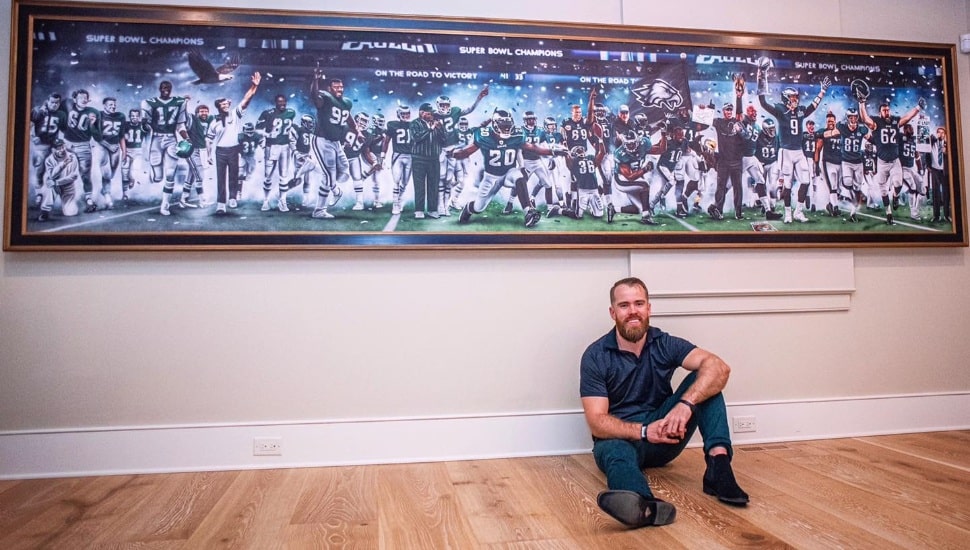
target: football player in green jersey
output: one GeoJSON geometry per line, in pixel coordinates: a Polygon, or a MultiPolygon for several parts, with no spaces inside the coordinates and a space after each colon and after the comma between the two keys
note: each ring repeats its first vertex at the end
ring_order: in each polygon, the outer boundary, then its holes
{"type": "Polygon", "coordinates": [[[136,161],[142,160],[142,148],[144,140],[149,130],[147,123],[142,118],[142,111],[138,109],[130,109],[123,133],[123,140],[125,144],[125,154],[122,159],[121,165],[123,200],[128,200],[128,193],[138,182],[133,173],[136,161]]]}
{"type": "Polygon", "coordinates": [[[435,100],[436,110],[433,117],[440,121],[446,133],[446,139],[440,157],[440,176],[438,210],[439,215],[450,216],[448,205],[450,200],[452,188],[456,186],[457,182],[456,170],[458,161],[448,156],[446,151],[453,150],[459,146],[459,132],[458,125],[461,118],[473,112],[484,97],[488,95],[489,89],[487,83],[478,94],[472,105],[463,109],[452,105],[451,100],[448,96],[442,95],[435,100]]]}
{"type": "Polygon", "coordinates": [[[159,83],[159,96],[144,100],[141,106],[145,119],[151,130],[149,150],[149,159],[152,181],[158,183],[164,179],[162,201],[159,211],[161,215],[169,215],[169,204],[174,190],[180,140],[188,146],[186,97],[172,96],[173,84],[167,80],[159,83]]]}
{"type": "Polygon", "coordinates": [[[526,171],[517,167],[520,151],[534,152],[540,155],[566,155],[567,149],[561,145],[554,144],[549,147],[528,142],[522,132],[515,127],[511,114],[506,110],[497,109],[493,114],[490,124],[475,130],[473,143],[466,148],[449,152],[450,156],[460,159],[466,158],[476,152],[480,152],[483,160],[484,170],[478,188],[478,195],[464,205],[459,218],[459,223],[469,223],[473,214],[481,213],[502,187],[511,187],[518,198],[522,207],[525,211],[525,227],[532,227],[537,224],[541,216],[531,203],[526,183],[529,175],[526,171]]]}
{"type": "Polygon", "coordinates": [[[401,199],[407,187],[408,183],[412,178],[412,140],[410,128],[411,118],[411,111],[408,105],[400,105],[396,111],[397,120],[387,122],[386,135],[382,148],[381,158],[386,158],[389,147],[393,149],[391,160],[392,184],[392,214],[397,215],[401,213],[401,199]]]}
{"type": "Polygon", "coordinates": [[[902,170],[899,158],[900,149],[899,140],[901,128],[911,121],[926,105],[925,99],[919,97],[918,104],[901,116],[891,114],[890,102],[888,98],[880,104],[878,117],[872,118],[867,112],[865,99],[859,99],[859,111],[861,120],[872,132],[871,140],[875,147],[877,157],[875,175],[875,181],[879,188],[886,213],[886,224],[894,225],[893,208],[898,202],[898,194],[902,184],[902,170]]]}
{"type": "Polygon", "coordinates": [[[93,187],[91,176],[93,158],[92,154],[91,141],[95,134],[99,110],[89,106],[90,96],[88,90],[79,89],[72,92],[72,105],[68,111],[67,124],[63,132],[67,148],[77,156],[80,176],[82,183],[86,205],[84,211],[88,213],[96,211],[97,208],[92,197],[93,187]]]}
{"type": "Polygon", "coordinates": [[[67,123],[67,114],[62,105],[62,95],[53,92],[41,106],[31,110],[31,165],[34,171],[35,197],[35,205],[39,205],[45,192],[44,175],[45,161],[50,153],[53,142],[59,138],[67,123]]]}
{"type": "MultiPolygon", "coordinates": [[[[256,154],[259,148],[263,147],[266,139],[260,134],[256,132],[254,124],[250,122],[245,122],[242,127],[242,131],[238,135],[238,140],[240,147],[240,162],[238,184],[236,187],[236,197],[237,201],[242,200],[242,189],[244,184],[251,176],[255,172],[256,166],[256,154]]],[[[269,210],[269,203],[264,199],[261,211],[265,211],[269,210]]]]}
{"type": "MultiPolygon", "coordinates": [[[[264,199],[261,211],[269,210],[269,196],[272,189],[274,174],[278,175],[280,187],[285,187],[290,177],[290,132],[294,124],[296,113],[292,108],[287,107],[287,99],[285,95],[279,94],[274,97],[274,106],[263,111],[259,116],[254,128],[261,132],[265,138],[264,145],[264,176],[263,187],[264,199]]],[[[288,211],[284,200],[279,206],[280,211],[288,211]]],[[[282,191],[279,198],[285,198],[282,191]]]]}
{"type": "Polygon", "coordinates": [[[349,135],[358,133],[358,128],[351,114],[352,102],[344,96],[344,85],[341,79],[328,79],[326,89],[320,88],[325,76],[319,67],[315,69],[310,88],[311,99],[317,111],[312,152],[323,175],[319,190],[317,204],[311,217],[322,219],[328,219],[334,216],[327,211],[330,192],[340,194],[339,185],[349,179],[349,162],[343,146],[349,135]]]}
{"type": "Polygon", "coordinates": [[[209,106],[200,103],[195,109],[195,114],[187,116],[186,127],[189,142],[192,146],[191,154],[186,158],[188,165],[188,175],[183,183],[179,203],[180,208],[203,208],[208,206],[204,191],[205,165],[202,160],[202,151],[206,149],[206,136],[212,120],[209,115],[209,106]],[[194,186],[199,204],[190,202],[190,195],[194,186]]]}

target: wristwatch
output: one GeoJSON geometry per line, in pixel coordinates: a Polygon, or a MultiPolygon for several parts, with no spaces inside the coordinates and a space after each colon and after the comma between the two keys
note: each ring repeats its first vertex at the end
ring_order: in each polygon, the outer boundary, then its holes
{"type": "Polygon", "coordinates": [[[647,438],[647,425],[642,423],[641,428],[641,440],[646,440],[647,438]]]}

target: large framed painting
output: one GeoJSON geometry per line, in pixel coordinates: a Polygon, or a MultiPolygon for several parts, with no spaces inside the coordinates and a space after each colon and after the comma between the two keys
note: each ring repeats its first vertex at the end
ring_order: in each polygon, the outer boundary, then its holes
{"type": "Polygon", "coordinates": [[[691,31],[659,28],[443,18],[14,0],[13,6],[4,239],[5,250],[522,248],[526,247],[599,248],[967,246],[954,45],[691,31]]]}

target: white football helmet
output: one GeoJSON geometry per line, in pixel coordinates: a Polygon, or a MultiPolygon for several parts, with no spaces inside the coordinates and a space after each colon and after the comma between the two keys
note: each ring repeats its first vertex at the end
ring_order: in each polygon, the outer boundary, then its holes
{"type": "Polygon", "coordinates": [[[435,103],[439,114],[445,115],[450,113],[451,105],[451,101],[449,97],[444,95],[439,95],[436,99],[435,103]]]}

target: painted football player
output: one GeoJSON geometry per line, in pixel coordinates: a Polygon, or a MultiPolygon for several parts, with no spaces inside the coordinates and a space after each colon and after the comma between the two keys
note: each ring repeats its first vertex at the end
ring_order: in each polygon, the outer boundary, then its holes
{"type": "Polygon", "coordinates": [[[614,182],[618,191],[625,193],[640,214],[640,223],[647,225],[657,225],[648,206],[650,198],[649,194],[650,186],[647,177],[653,170],[652,164],[648,159],[649,155],[657,154],[661,151],[659,146],[653,146],[649,137],[642,137],[636,130],[631,130],[621,137],[622,145],[614,150],[614,182]]]}
{"type": "Polygon", "coordinates": [[[849,197],[849,203],[847,207],[849,214],[847,221],[855,223],[858,219],[856,214],[867,199],[869,185],[865,174],[864,157],[864,146],[868,142],[869,128],[859,123],[859,114],[856,109],[851,108],[846,111],[845,121],[835,124],[833,128],[827,127],[823,134],[823,138],[837,140],[839,153],[841,161],[840,171],[843,193],[849,197]]]}
{"type": "Polygon", "coordinates": [[[450,202],[452,190],[457,184],[456,166],[457,160],[447,155],[448,151],[456,149],[459,145],[459,131],[458,126],[460,119],[472,113],[483,99],[489,92],[489,87],[486,83],[478,94],[472,105],[464,109],[452,105],[450,98],[444,95],[439,96],[435,101],[436,110],[434,114],[435,119],[440,121],[446,133],[446,140],[440,158],[440,172],[438,214],[446,216],[450,215],[448,204],[450,202]]]}
{"type": "Polygon", "coordinates": [[[402,197],[412,177],[412,139],[410,130],[411,116],[410,106],[402,105],[397,108],[396,113],[397,121],[388,121],[382,156],[386,159],[388,150],[392,148],[391,163],[391,168],[393,184],[392,193],[392,214],[397,215],[401,213],[401,203],[402,197]]]}
{"type": "Polygon", "coordinates": [[[183,209],[209,206],[204,193],[205,169],[206,164],[202,160],[202,151],[207,149],[206,136],[212,120],[208,105],[201,104],[196,106],[194,114],[188,115],[186,121],[187,140],[192,146],[191,152],[186,159],[188,166],[188,173],[183,183],[178,205],[183,209]],[[189,200],[193,187],[196,192],[198,202],[194,203],[189,200]]]}
{"type": "Polygon", "coordinates": [[[886,213],[886,224],[894,225],[893,210],[893,201],[898,197],[898,190],[902,184],[902,170],[899,158],[901,128],[912,120],[926,105],[925,99],[919,98],[917,105],[901,116],[891,115],[891,107],[888,99],[884,100],[879,106],[879,115],[876,119],[871,118],[866,109],[866,99],[862,97],[859,101],[859,111],[862,122],[873,132],[872,141],[876,148],[876,163],[875,182],[878,186],[882,199],[882,203],[886,213]]]}
{"type": "Polygon", "coordinates": [[[79,89],[72,92],[72,103],[68,111],[67,123],[63,133],[67,148],[77,156],[80,175],[84,192],[85,206],[84,212],[88,213],[96,211],[97,207],[93,199],[92,166],[93,159],[91,142],[97,131],[98,110],[90,106],[90,96],[88,90],[79,89]]]}
{"type": "Polygon", "coordinates": [[[39,206],[43,198],[45,185],[44,180],[45,161],[49,154],[54,141],[61,138],[61,134],[67,125],[67,114],[63,107],[62,96],[57,93],[52,93],[40,107],[32,108],[30,117],[31,123],[31,165],[34,171],[35,201],[35,206],[39,206]]]}
{"type": "MultiPolygon", "coordinates": [[[[259,149],[264,147],[266,137],[256,132],[255,125],[251,122],[247,122],[242,125],[242,130],[238,135],[238,142],[240,147],[239,162],[239,172],[238,183],[235,188],[235,197],[237,201],[242,199],[244,185],[256,170],[256,155],[259,149]]],[[[260,211],[267,211],[270,209],[268,201],[264,199],[260,211]]]]}
{"type": "MultiPolygon", "coordinates": [[[[254,128],[261,133],[264,138],[264,168],[263,191],[264,200],[261,210],[270,210],[269,197],[272,190],[274,177],[278,178],[278,186],[285,187],[290,178],[290,133],[296,117],[296,112],[287,106],[287,99],[285,95],[279,94],[274,97],[274,106],[263,111],[259,116],[254,128]]],[[[280,211],[288,211],[287,205],[279,204],[280,211]]],[[[280,198],[284,197],[281,191],[280,198]]]]}
{"type": "Polygon", "coordinates": [[[515,127],[511,114],[508,110],[496,109],[493,114],[489,125],[475,129],[473,143],[463,149],[452,151],[448,154],[458,159],[466,158],[476,152],[481,154],[484,170],[479,183],[477,196],[465,204],[459,218],[459,223],[469,223],[473,215],[483,212],[496,194],[504,187],[511,187],[525,212],[524,225],[531,228],[537,224],[541,216],[531,203],[527,187],[527,176],[522,169],[517,168],[520,151],[529,151],[541,155],[566,154],[566,149],[561,146],[545,147],[528,142],[521,130],[515,127]]]}
{"type": "Polygon", "coordinates": [[[78,215],[77,194],[77,184],[80,179],[79,161],[76,155],[66,147],[65,141],[57,137],[52,144],[51,154],[46,158],[44,175],[45,179],[44,190],[38,220],[42,222],[50,219],[50,213],[53,208],[55,194],[60,197],[62,214],[67,217],[78,215]]]}
{"type": "Polygon", "coordinates": [[[781,177],[784,185],[783,198],[785,205],[785,223],[791,223],[793,219],[800,222],[807,222],[808,218],[804,213],[805,203],[804,198],[799,198],[793,213],[791,192],[793,176],[803,186],[809,185],[811,177],[807,160],[802,152],[802,133],[805,119],[818,108],[830,84],[830,80],[827,76],[822,79],[819,91],[808,106],[800,105],[799,92],[793,87],[785,87],[782,92],[783,103],[770,104],[767,99],[767,84],[769,64],[763,61],[759,65],[757,73],[759,102],[764,109],[777,119],[780,144],[779,158],[781,177]]]}
{"type": "Polygon", "coordinates": [[[159,83],[159,96],[144,100],[141,106],[145,119],[151,130],[149,150],[149,160],[152,182],[157,183],[164,181],[161,205],[159,211],[161,215],[170,215],[169,208],[174,187],[179,151],[187,152],[191,149],[186,128],[187,114],[186,97],[172,95],[173,87],[171,82],[166,80],[159,83]]]}
{"type": "Polygon", "coordinates": [[[316,109],[315,139],[312,148],[312,152],[322,172],[322,180],[319,188],[317,204],[311,217],[328,220],[334,216],[328,212],[329,195],[350,178],[348,160],[343,147],[349,133],[356,134],[358,129],[351,115],[352,102],[344,96],[344,85],[341,79],[328,79],[326,89],[321,89],[321,84],[324,80],[324,75],[318,67],[314,72],[310,89],[311,100],[316,109]]]}
{"type": "Polygon", "coordinates": [[[121,164],[122,192],[122,200],[129,201],[129,193],[139,182],[135,176],[136,162],[140,164],[142,160],[142,149],[144,141],[150,129],[146,121],[142,120],[142,111],[138,109],[130,109],[123,133],[123,140],[125,144],[125,154],[122,159],[121,164]]]}

